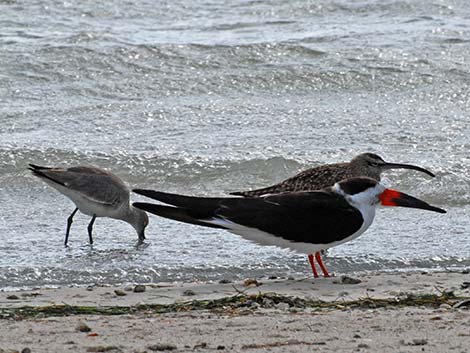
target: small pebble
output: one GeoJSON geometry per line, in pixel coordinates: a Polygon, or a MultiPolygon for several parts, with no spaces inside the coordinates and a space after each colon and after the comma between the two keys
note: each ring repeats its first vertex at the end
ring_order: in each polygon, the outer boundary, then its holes
{"type": "Polygon", "coordinates": [[[215,348],[218,350],[224,350],[225,348],[225,346],[221,345],[219,345],[215,348]]]}
{"type": "Polygon", "coordinates": [[[90,332],[91,330],[91,328],[87,325],[84,323],[80,323],[76,328],[77,331],[84,332],[90,332]]]}
{"type": "Polygon", "coordinates": [[[119,347],[115,346],[98,346],[94,347],[91,347],[87,348],[86,352],[122,352],[122,351],[119,347]]]}
{"type": "Polygon", "coordinates": [[[247,286],[245,287],[252,285],[258,286],[261,284],[255,279],[245,279],[244,282],[244,286],[247,286]]]}
{"type": "Polygon", "coordinates": [[[406,342],[405,340],[400,340],[399,343],[403,345],[414,346],[419,346],[426,345],[428,343],[426,339],[414,339],[410,342],[406,342]]]}
{"type": "Polygon", "coordinates": [[[358,348],[370,348],[370,346],[368,344],[364,343],[360,343],[359,345],[358,343],[358,348]]]}
{"type": "Polygon", "coordinates": [[[359,338],[363,338],[358,334],[354,334],[353,337],[354,338],[358,339],[359,338]]]}
{"type": "Polygon", "coordinates": [[[284,311],[289,309],[289,304],[282,302],[277,304],[276,303],[275,307],[280,310],[284,310],[284,311]]]}
{"type": "Polygon", "coordinates": [[[183,291],[182,295],[185,296],[195,296],[196,294],[193,290],[189,289],[185,289],[187,290],[183,291]]]}
{"type": "Polygon", "coordinates": [[[118,296],[126,296],[127,294],[127,293],[119,289],[117,289],[113,292],[118,296]]]}
{"type": "Polygon", "coordinates": [[[453,305],[453,308],[470,307],[470,299],[466,299],[456,303],[456,304],[453,305]]]}
{"type": "Polygon", "coordinates": [[[192,348],[194,349],[203,348],[207,348],[207,344],[206,342],[202,342],[202,343],[197,344],[192,348]]]}
{"type": "Polygon", "coordinates": [[[174,345],[170,344],[157,344],[153,345],[147,346],[147,349],[151,351],[168,351],[177,349],[178,348],[174,345]]]}
{"type": "Polygon", "coordinates": [[[20,352],[23,353],[31,353],[31,349],[27,347],[25,348],[20,352]]]}
{"type": "Polygon", "coordinates": [[[227,279],[223,279],[219,281],[219,284],[225,284],[232,283],[232,281],[227,279]]]}
{"type": "Polygon", "coordinates": [[[461,289],[465,289],[470,288],[470,282],[463,282],[461,285],[461,289]]]}
{"type": "Polygon", "coordinates": [[[411,345],[417,346],[426,345],[428,343],[426,339],[413,339],[411,343],[411,345]]]}
{"type": "Polygon", "coordinates": [[[439,308],[444,309],[451,309],[452,307],[452,306],[446,303],[444,303],[440,305],[439,308]]]}
{"type": "Polygon", "coordinates": [[[136,285],[133,290],[133,292],[137,293],[141,293],[146,291],[146,289],[145,285],[136,285]]]}
{"type": "Polygon", "coordinates": [[[344,275],[340,277],[340,283],[343,284],[358,284],[362,282],[360,279],[354,278],[347,276],[344,275]]]}
{"type": "Polygon", "coordinates": [[[262,303],[262,305],[266,308],[271,308],[273,306],[273,302],[272,300],[267,298],[263,298],[262,303]]]}
{"type": "Polygon", "coordinates": [[[6,299],[11,300],[16,300],[21,299],[16,295],[10,295],[6,297],[6,299]]]}
{"type": "Polygon", "coordinates": [[[86,289],[88,291],[93,291],[94,287],[92,286],[87,286],[86,289]]]}

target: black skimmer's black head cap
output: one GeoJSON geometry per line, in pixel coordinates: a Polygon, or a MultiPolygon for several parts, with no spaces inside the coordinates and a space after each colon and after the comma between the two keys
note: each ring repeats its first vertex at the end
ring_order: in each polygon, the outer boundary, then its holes
{"type": "Polygon", "coordinates": [[[398,163],[390,163],[385,161],[379,156],[375,154],[371,153],[364,153],[355,157],[351,162],[353,165],[357,165],[362,168],[366,168],[379,174],[386,170],[393,169],[407,169],[419,171],[428,175],[435,178],[435,174],[426,169],[415,165],[398,163]]]}
{"type": "Polygon", "coordinates": [[[367,177],[355,177],[357,178],[352,178],[340,181],[337,184],[341,189],[343,193],[350,195],[355,195],[370,189],[374,188],[378,183],[377,181],[371,178],[367,177]]]}

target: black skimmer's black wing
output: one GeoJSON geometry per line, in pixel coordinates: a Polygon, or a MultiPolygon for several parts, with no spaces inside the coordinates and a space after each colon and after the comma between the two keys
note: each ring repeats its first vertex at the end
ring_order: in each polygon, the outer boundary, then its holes
{"type": "Polygon", "coordinates": [[[163,217],[207,227],[224,228],[239,234],[246,232],[258,230],[273,236],[282,238],[289,241],[316,244],[327,244],[339,241],[355,233],[363,225],[363,219],[359,210],[351,206],[342,196],[326,190],[322,191],[291,193],[287,193],[258,198],[210,198],[185,196],[148,190],[135,189],[134,192],[176,207],[144,203],[133,203],[135,207],[163,217]]]}

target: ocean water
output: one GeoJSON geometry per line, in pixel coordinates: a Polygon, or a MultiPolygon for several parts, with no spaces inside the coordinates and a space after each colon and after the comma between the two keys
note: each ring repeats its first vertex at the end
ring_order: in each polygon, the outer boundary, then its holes
{"type": "Polygon", "coordinates": [[[133,186],[194,195],[225,195],[229,192],[271,185],[307,168],[324,163],[343,162],[362,152],[375,152],[388,161],[418,164],[437,173],[434,179],[412,171],[388,171],[383,183],[449,210],[445,215],[410,209],[380,208],[372,227],[356,240],[330,250],[324,260],[331,272],[344,273],[363,271],[401,271],[466,268],[470,266],[470,8],[467,1],[438,0],[236,1],[96,1],[0,0],[0,289],[78,284],[235,279],[256,276],[310,275],[306,257],[283,249],[254,245],[228,232],[182,224],[151,216],[146,247],[134,247],[137,237],[130,225],[110,219],[97,219],[94,229],[95,246],[87,245],[87,216],[76,214],[68,249],[63,247],[66,219],[75,207],[69,200],[29,174],[27,164],[66,166],[92,164],[107,168],[133,186]]]}

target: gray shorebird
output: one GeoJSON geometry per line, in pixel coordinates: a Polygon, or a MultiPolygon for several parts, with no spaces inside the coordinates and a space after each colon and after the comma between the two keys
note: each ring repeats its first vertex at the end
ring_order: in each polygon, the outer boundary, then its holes
{"type": "Polygon", "coordinates": [[[132,225],[137,232],[138,236],[138,244],[143,243],[145,236],[144,232],[148,222],[148,217],[145,212],[130,205],[130,191],[126,184],[119,178],[113,174],[97,167],[87,166],[79,166],[66,169],[62,168],[53,168],[45,167],[29,164],[29,170],[36,176],[72,200],[77,207],[68,218],[64,244],[67,246],[70,229],[72,224],[74,215],[79,210],[83,213],[92,217],[87,229],[89,237],[90,244],[93,244],[92,231],[93,225],[97,217],[108,217],[122,220],[132,225]]]}
{"type": "MultiPolygon", "coordinates": [[[[442,213],[447,211],[430,205],[425,202],[403,193],[386,188],[374,179],[363,177],[338,182],[332,187],[317,191],[284,193],[259,197],[237,198],[218,198],[193,197],[134,188],[135,193],[157,200],[170,206],[147,203],[133,203],[135,207],[160,216],[182,222],[208,227],[225,229],[246,239],[262,245],[274,245],[307,254],[313,259],[313,253],[318,254],[317,259],[325,277],[329,276],[321,260],[319,251],[353,240],[367,230],[374,220],[376,205],[417,208],[442,213]]],[[[313,276],[318,277],[315,267],[311,261],[313,276]]]]}
{"type": "Polygon", "coordinates": [[[337,182],[345,179],[364,176],[380,181],[381,173],[390,169],[409,169],[422,172],[432,177],[436,177],[433,173],[425,169],[415,165],[385,162],[380,156],[370,153],[364,153],[355,157],[348,163],[326,164],[303,171],[298,174],[279,183],[268,187],[246,191],[234,192],[229,194],[234,195],[248,197],[252,197],[285,192],[304,191],[319,190],[333,185],[337,182]]]}
{"type": "MultiPolygon", "coordinates": [[[[436,177],[433,173],[423,168],[414,165],[385,162],[380,156],[370,153],[364,153],[355,157],[348,163],[326,164],[303,171],[298,174],[279,183],[268,187],[246,191],[236,192],[232,192],[231,195],[247,197],[255,197],[286,192],[290,192],[318,190],[334,185],[335,183],[345,179],[364,176],[380,182],[381,173],[390,169],[409,169],[422,172],[432,177],[436,177]]],[[[321,255],[318,251],[315,255],[309,254],[308,259],[312,267],[314,274],[316,273],[314,266],[314,255],[325,276],[329,276],[322,266],[321,255]]]]}

